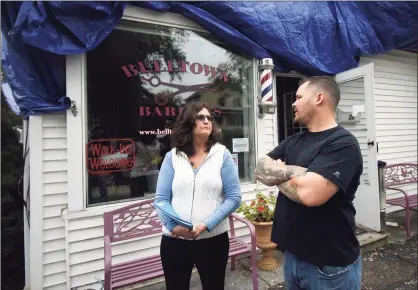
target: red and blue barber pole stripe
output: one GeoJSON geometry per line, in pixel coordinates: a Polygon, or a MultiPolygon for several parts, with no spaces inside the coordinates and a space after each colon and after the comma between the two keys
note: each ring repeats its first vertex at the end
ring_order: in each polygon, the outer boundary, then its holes
{"type": "Polygon", "coordinates": [[[262,103],[271,102],[273,101],[272,79],[272,73],[270,69],[263,69],[260,75],[261,95],[261,101],[262,103]]]}
{"type": "Polygon", "coordinates": [[[260,114],[261,118],[265,113],[271,114],[275,113],[276,104],[273,100],[273,73],[272,71],[274,67],[273,60],[270,58],[265,58],[259,61],[259,63],[260,89],[259,103],[258,105],[260,109],[260,114]]]}
{"type": "Polygon", "coordinates": [[[260,93],[261,91],[260,99],[260,103],[263,104],[268,103],[272,103],[273,101],[273,83],[272,70],[274,67],[273,60],[270,58],[265,58],[259,61],[260,83],[260,93]]]}

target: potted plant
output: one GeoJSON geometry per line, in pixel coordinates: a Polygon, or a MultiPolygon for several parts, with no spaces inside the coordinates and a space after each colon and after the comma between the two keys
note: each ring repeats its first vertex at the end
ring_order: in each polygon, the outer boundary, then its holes
{"type": "Polygon", "coordinates": [[[257,264],[261,270],[272,271],[278,268],[279,264],[273,255],[277,245],[271,241],[271,235],[275,209],[277,198],[276,196],[272,194],[266,195],[256,188],[255,190],[256,194],[256,199],[253,199],[249,204],[243,203],[237,211],[237,213],[242,213],[246,219],[247,219],[255,226],[256,242],[257,247],[261,249],[262,253],[262,257],[257,264]]]}

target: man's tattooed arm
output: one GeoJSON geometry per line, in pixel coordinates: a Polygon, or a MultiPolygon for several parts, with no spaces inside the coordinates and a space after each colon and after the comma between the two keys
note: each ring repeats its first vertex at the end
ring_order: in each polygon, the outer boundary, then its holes
{"type": "Polygon", "coordinates": [[[295,183],[289,180],[294,177],[298,177],[302,176],[306,174],[307,169],[299,166],[286,165],[279,161],[275,161],[267,156],[260,159],[257,163],[255,174],[256,179],[262,183],[268,186],[272,186],[277,185],[282,193],[295,202],[302,203],[301,199],[297,192],[297,188],[295,183]]]}
{"type": "Polygon", "coordinates": [[[295,202],[303,204],[301,203],[303,203],[297,191],[297,188],[295,183],[290,180],[288,181],[282,182],[282,183],[278,185],[278,187],[282,193],[295,202]]]}
{"type": "Polygon", "coordinates": [[[255,174],[255,179],[268,186],[272,186],[281,184],[283,182],[292,179],[290,178],[304,175],[307,169],[302,167],[290,165],[290,166],[284,164],[283,162],[274,160],[267,156],[260,159],[257,163],[255,174]]]}

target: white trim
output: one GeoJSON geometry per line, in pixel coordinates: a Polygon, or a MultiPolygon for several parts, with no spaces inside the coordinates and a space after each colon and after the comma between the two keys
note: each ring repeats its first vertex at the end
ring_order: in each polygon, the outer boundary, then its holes
{"type": "MultiPolygon", "coordinates": [[[[106,212],[110,211],[127,206],[137,203],[141,201],[145,201],[145,199],[141,200],[135,200],[124,202],[114,203],[101,206],[90,207],[83,211],[75,212],[71,212],[67,209],[63,210],[62,214],[62,218],[66,221],[66,229],[68,225],[67,220],[81,219],[102,216],[106,212]]],[[[247,184],[241,185],[241,190],[242,196],[253,193],[256,187],[262,191],[266,191],[270,188],[260,183],[259,184],[253,183],[249,183],[247,184]]]]}
{"type": "MultiPolygon", "coordinates": [[[[68,166],[68,212],[77,212],[87,210],[92,210],[93,208],[87,208],[87,189],[84,146],[86,138],[86,100],[86,66],[85,54],[66,56],[66,73],[67,95],[70,99],[76,103],[78,113],[75,117],[70,109],[67,112],[67,154],[68,158],[67,162],[68,166]]],[[[121,19],[126,20],[156,24],[193,30],[207,33],[207,31],[197,24],[190,20],[178,14],[170,13],[163,13],[137,7],[127,6],[121,19]]],[[[94,208],[93,213],[98,208],[107,208],[107,206],[100,206],[94,208]]],[[[116,205],[121,206],[128,203],[119,203],[116,205]]]]}
{"type": "MultiPolygon", "coordinates": [[[[91,207],[87,207],[87,173],[85,163],[86,157],[85,146],[87,138],[86,132],[87,128],[87,108],[86,81],[86,54],[84,54],[66,56],[66,72],[67,96],[73,101],[75,101],[78,112],[75,117],[70,109],[67,112],[67,153],[68,158],[67,162],[68,166],[68,209],[63,212],[63,218],[66,219],[74,217],[87,217],[101,215],[106,211],[122,207],[139,201],[135,200],[91,207]]],[[[123,20],[129,20],[137,22],[143,22],[203,32],[208,32],[197,24],[190,20],[178,14],[157,12],[141,8],[128,6],[124,13],[123,20]]],[[[255,149],[255,154],[254,166],[259,157],[260,140],[258,132],[263,126],[263,121],[259,122],[258,113],[258,61],[253,57],[253,69],[254,117],[254,135],[256,139],[254,143],[255,149]]],[[[245,183],[240,186],[244,192],[249,185],[253,191],[257,183],[245,183]]]]}
{"type": "Polygon", "coordinates": [[[31,150],[30,157],[30,170],[30,204],[30,254],[30,285],[31,289],[43,289],[43,206],[43,188],[42,159],[43,159],[42,152],[42,131],[43,133],[42,124],[43,116],[29,116],[29,133],[28,137],[31,150]]]}
{"type": "MultiPolygon", "coordinates": [[[[29,184],[30,157],[29,152],[30,146],[28,133],[29,133],[29,120],[23,120],[23,130],[22,134],[23,144],[23,157],[25,157],[24,164],[23,187],[23,199],[27,202],[26,195],[30,187],[29,184]],[[25,158],[26,151],[28,151],[28,156],[27,154],[25,158]]],[[[27,212],[25,207],[23,212],[24,226],[24,252],[25,274],[25,285],[29,287],[30,285],[30,228],[28,222],[27,212]]],[[[30,197],[29,199],[28,205],[30,202],[30,197]]]]}
{"type": "Polygon", "coordinates": [[[335,75],[335,81],[339,84],[344,83],[357,79],[364,78],[366,75],[367,70],[366,68],[372,64],[368,64],[360,67],[359,67],[342,72],[335,75]]]}
{"type": "Polygon", "coordinates": [[[374,67],[373,63],[365,65],[335,75],[335,81],[339,84],[348,82],[357,79],[364,78],[364,93],[366,112],[367,116],[366,118],[367,138],[367,142],[375,141],[375,145],[371,148],[369,148],[368,155],[369,166],[368,175],[368,181],[372,188],[378,188],[377,158],[376,138],[375,129],[375,113],[374,90],[374,67]],[[372,170],[373,167],[370,167],[375,163],[375,170],[372,170]]]}
{"type": "Polygon", "coordinates": [[[368,135],[368,142],[374,141],[375,143],[374,147],[369,152],[373,149],[373,152],[371,160],[369,159],[371,167],[375,164],[376,170],[369,170],[369,183],[374,187],[378,188],[378,181],[377,158],[377,145],[376,132],[375,113],[374,74],[374,65],[375,64],[371,63],[363,66],[365,83],[370,85],[365,86],[365,99],[367,111],[366,112],[367,116],[366,119],[368,135]]]}
{"type": "Polygon", "coordinates": [[[278,142],[279,137],[278,128],[278,104],[277,89],[277,85],[276,78],[277,74],[273,73],[273,100],[276,104],[275,114],[273,116],[273,127],[274,133],[273,131],[274,141],[273,143],[275,148],[276,147],[279,145],[279,140],[278,142]]]}
{"type": "Polygon", "coordinates": [[[85,98],[85,61],[85,54],[80,55],[70,55],[66,56],[66,79],[67,95],[76,105],[78,113],[75,117],[71,110],[67,110],[67,153],[68,175],[68,207],[69,211],[81,211],[85,209],[85,196],[84,192],[85,188],[84,183],[85,176],[84,147],[84,139],[83,135],[85,130],[84,114],[85,108],[84,104],[85,98]]]}
{"type": "Polygon", "coordinates": [[[367,138],[367,142],[375,141],[375,145],[369,145],[368,148],[367,158],[368,164],[368,182],[360,184],[359,188],[356,193],[356,197],[354,203],[357,211],[356,218],[356,222],[360,224],[376,231],[380,231],[380,211],[378,178],[376,138],[375,131],[375,114],[374,91],[374,69],[373,62],[369,64],[365,65],[335,75],[335,81],[339,84],[345,83],[354,80],[363,78],[364,86],[364,95],[366,118],[367,138]],[[366,204],[370,205],[366,208],[363,206],[366,204]],[[362,206],[361,210],[358,206],[362,206]],[[364,188],[361,191],[360,187],[364,188]]]}
{"type": "Polygon", "coordinates": [[[258,143],[260,138],[258,138],[260,129],[264,124],[260,124],[260,118],[259,120],[258,115],[259,107],[258,109],[259,86],[258,65],[258,60],[254,58],[253,57],[252,63],[253,61],[253,93],[254,99],[253,97],[254,106],[253,104],[254,109],[253,111],[254,127],[255,133],[254,131],[254,136],[256,139],[255,143],[254,141],[255,151],[255,156],[256,160],[254,165],[256,165],[257,160],[261,157],[259,148],[260,148],[258,143]]]}
{"type": "MultiPolygon", "coordinates": [[[[416,58],[418,57],[418,53],[414,52],[405,51],[397,50],[392,50],[386,53],[387,54],[393,56],[395,56],[405,58],[416,58]]],[[[379,56],[373,56],[373,58],[377,57],[379,56]]]]}
{"type": "Polygon", "coordinates": [[[258,106],[260,93],[259,78],[259,74],[258,67],[259,61],[253,57],[253,80],[254,86],[253,90],[254,98],[254,111],[255,131],[256,129],[255,136],[256,140],[255,144],[256,154],[256,161],[261,158],[264,153],[264,141],[258,136],[264,136],[264,118],[260,118],[259,110],[260,111],[258,106]]]}

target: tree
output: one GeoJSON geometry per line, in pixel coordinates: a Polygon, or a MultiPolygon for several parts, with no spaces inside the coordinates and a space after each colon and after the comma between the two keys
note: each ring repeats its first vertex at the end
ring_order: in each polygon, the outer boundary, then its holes
{"type": "Polygon", "coordinates": [[[18,191],[18,184],[23,172],[22,145],[19,143],[18,132],[13,128],[22,124],[21,118],[15,115],[9,108],[3,96],[0,96],[1,100],[1,126],[2,130],[1,145],[1,184],[2,192],[1,203],[2,209],[1,213],[2,257],[2,290],[8,290],[23,289],[25,284],[24,253],[23,212],[23,204],[18,191]]]}

